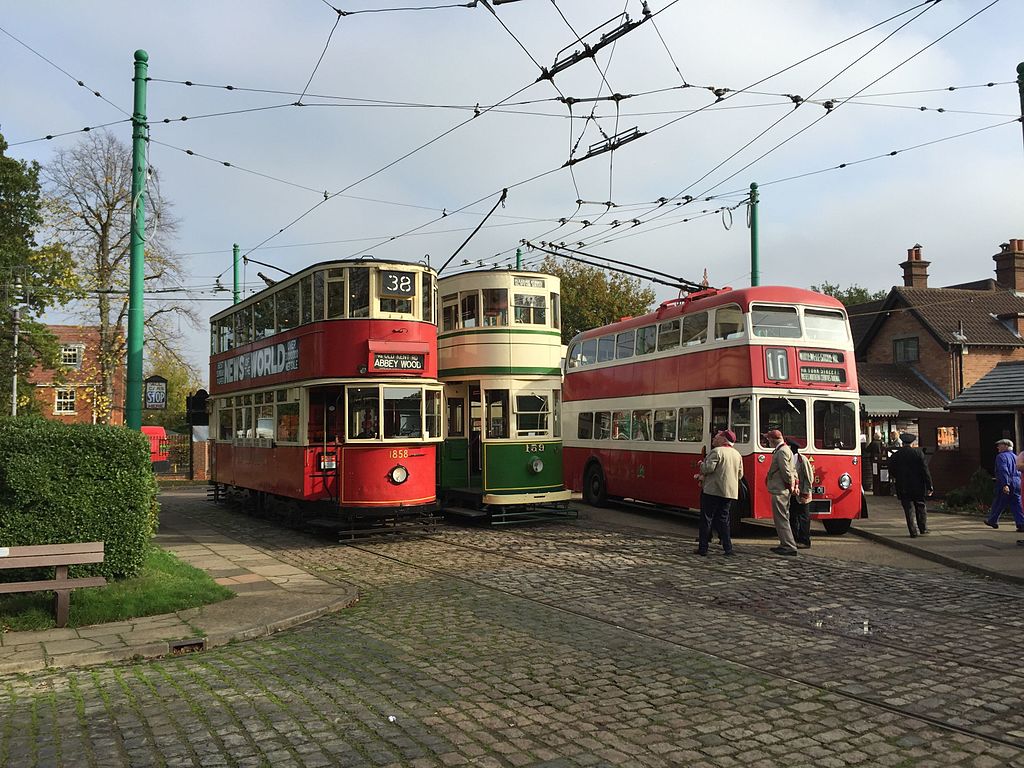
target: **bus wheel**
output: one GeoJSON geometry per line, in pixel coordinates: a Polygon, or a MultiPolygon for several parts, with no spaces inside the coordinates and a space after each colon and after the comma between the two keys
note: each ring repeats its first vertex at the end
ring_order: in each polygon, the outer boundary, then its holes
{"type": "Polygon", "coordinates": [[[598,464],[593,464],[588,469],[585,475],[583,486],[583,496],[586,503],[594,506],[601,507],[605,505],[607,501],[607,490],[602,471],[598,464]]]}
{"type": "Polygon", "coordinates": [[[822,521],[827,534],[835,536],[843,535],[848,532],[853,521],[849,519],[835,519],[833,520],[826,520],[822,521]]]}

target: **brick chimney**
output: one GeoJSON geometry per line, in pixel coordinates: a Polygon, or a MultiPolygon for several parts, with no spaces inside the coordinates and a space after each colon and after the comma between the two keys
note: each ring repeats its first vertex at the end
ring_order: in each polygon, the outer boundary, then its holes
{"type": "Polygon", "coordinates": [[[1001,244],[1001,251],[993,256],[996,266],[996,281],[1002,286],[1018,293],[1024,293],[1024,239],[1012,239],[1007,243],[1001,244]]]}
{"type": "Polygon", "coordinates": [[[922,247],[920,244],[916,244],[908,250],[907,260],[900,264],[904,272],[904,287],[924,288],[928,288],[928,273],[927,269],[931,262],[923,260],[921,255],[922,247]]]}

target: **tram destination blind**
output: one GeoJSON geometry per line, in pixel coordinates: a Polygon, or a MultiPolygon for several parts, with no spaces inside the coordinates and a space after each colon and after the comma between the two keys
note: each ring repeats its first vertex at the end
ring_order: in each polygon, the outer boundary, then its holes
{"type": "Polygon", "coordinates": [[[401,353],[374,353],[373,362],[373,370],[407,370],[422,371],[424,368],[424,355],[401,353]]]}
{"type": "Polygon", "coordinates": [[[415,295],[416,289],[415,272],[409,272],[385,270],[380,273],[381,287],[381,295],[388,296],[409,297],[415,295]]]}

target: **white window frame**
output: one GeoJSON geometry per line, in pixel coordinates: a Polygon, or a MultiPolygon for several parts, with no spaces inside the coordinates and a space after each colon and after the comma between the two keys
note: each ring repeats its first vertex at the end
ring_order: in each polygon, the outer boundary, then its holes
{"type": "Polygon", "coordinates": [[[77,415],[77,391],[73,388],[55,388],[54,411],[55,415],[77,415]],[[69,404],[66,394],[70,392],[70,401],[71,409],[67,411],[66,407],[69,404]],[[62,395],[66,396],[62,401],[62,395]],[[63,410],[61,405],[65,406],[63,410]]]}

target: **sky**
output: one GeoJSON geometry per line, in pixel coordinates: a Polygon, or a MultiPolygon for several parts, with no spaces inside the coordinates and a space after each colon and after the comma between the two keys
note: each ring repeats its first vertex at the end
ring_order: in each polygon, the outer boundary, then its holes
{"type": "MultiPolygon", "coordinates": [[[[291,273],[318,261],[364,255],[444,265],[508,190],[507,197],[443,272],[513,264],[520,241],[551,242],[698,282],[738,287],[751,284],[747,196],[751,181],[759,183],[760,283],[810,286],[828,282],[879,290],[901,283],[907,248],[921,243],[933,287],[992,277],[998,244],[1024,235],[1018,177],[1024,152],[1015,66],[1023,59],[1024,4],[1018,0],[862,0],[851,4],[828,0],[649,0],[649,18],[638,0],[521,0],[471,7],[448,0],[342,0],[132,2],[68,0],[0,1],[0,127],[13,157],[45,163],[83,137],[79,128],[125,120],[132,107],[133,53],[149,52],[150,161],[180,223],[174,247],[188,275],[176,300],[192,302],[204,326],[184,329],[187,357],[206,374],[208,317],[230,305],[231,293],[215,290],[216,280],[231,288],[231,245],[236,242],[247,256],[291,273]],[[621,36],[600,46],[593,58],[572,55],[610,33],[621,36]],[[418,11],[385,9],[455,5],[418,11]]],[[[256,271],[278,278],[282,273],[250,262],[243,272],[246,293],[264,287],[256,271]]],[[[129,144],[130,125],[120,121],[108,129],[129,144]]],[[[543,254],[524,247],[524,266],[536,266],[543,254]]],[[[674,289],[656,285],[659,300],[676,296],[674,289]]]]}

